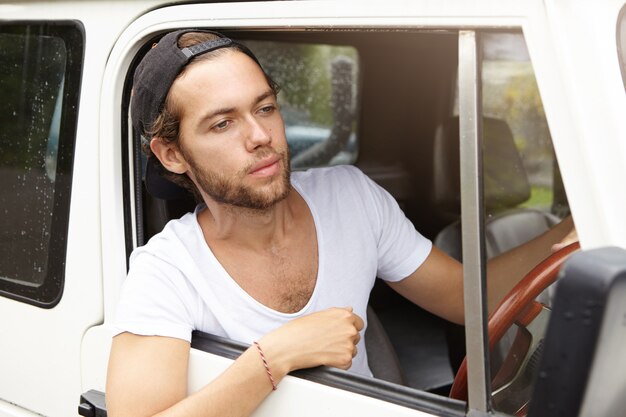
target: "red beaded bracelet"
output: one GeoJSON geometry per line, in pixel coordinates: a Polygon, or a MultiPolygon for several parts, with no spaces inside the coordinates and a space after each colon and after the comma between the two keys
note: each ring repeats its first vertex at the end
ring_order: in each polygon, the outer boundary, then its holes
{"type": "Polygon", "coordinates": [[[263,352],[258,342],[254,341],[253,343],[255,344],[260,355],[269,378],[272,385],[272,389],[274,392],[277,388],[276,384],[271,372],[270,368],[263,352]]]}

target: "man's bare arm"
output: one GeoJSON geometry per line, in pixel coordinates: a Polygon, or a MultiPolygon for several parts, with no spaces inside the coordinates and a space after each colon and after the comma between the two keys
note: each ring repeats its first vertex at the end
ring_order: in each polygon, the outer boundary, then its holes
{"type": "MultiPolygon", "coordinates": [[[[394,290],[421,307],[450,321],[460,324],[464,323],[463,283],[463,271],[460,263],[435,247],[433,249],[424,263],[410,276],[398,282],[388,283],[394,290]]],[[[526,243],[495,257],[488,262],[487,267],[488,308],[490,312],[494,310],[503,297],[536,265],[549,256],[553,248],[559,248],[558,243],[567,239],[567,243],[575,237],[575,232],[572,218],[568,217],[549,231],[526,243]]]]}
{"type": "MultiPolygon", "coordinates": [[[[173,338],[153,336],[140,336],[128,333],[122,333],[114,338],[109,363],[106,389],[108,414],[112,417],[131,417],[154,416],[171,417],[220,416],[247,417],[272,390],[272,385],[256,347],[251,345],[224,373],[197,392],[187,397],[187,377],[190,346],[188,342],[173,338]]],[[[348,369],[356,352],[356,345],[360,339],[359,332],[363,327],[363,321],[348,308],[334,308],[297,319],[290,322],[260,339],[259,343],[269,364],[273,377],[277,384],[289,372],[296,369],[325,365],[348,369]]]]}
{"type": "Polygon", "coordinates": [[[572,232],[575,236],[574,224],[571,217],[567,217],[553,228],[534,239],[491,259],[487,264],[488,306],[490,312],[494,310],[507,293],[527,274],[538,264],[551,254],[554,246],[561,247],[560,242],[567,238],[567,243],[571,243],[572,232]]]}

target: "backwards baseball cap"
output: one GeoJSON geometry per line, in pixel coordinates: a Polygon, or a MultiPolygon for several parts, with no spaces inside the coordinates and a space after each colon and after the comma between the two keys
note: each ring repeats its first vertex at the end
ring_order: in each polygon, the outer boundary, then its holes
{"type": "MultiPolygon", "coordinates": [[[[206,30],[192,29],[185,29],[168,33],[148,51],[136,69],[134,74],[131,106],[132,124],[137,133],[147,142],[146,131],[151,128],[161,111],[170,88],[178,76],[194,57],[222,48],[235,47],[250,57],[260,66],[259,62],[252,52],[245,46],[230,39],[219,33],[206,30]],[[200,32],[216,35],[218,38],[204,42],[182,49],[178,47],[178,39],[187,32],[200,32]]],[[[185,197],[190,192],[160,175],[164,170],[155,155],[148,157],[144,179],[148,192],[157,198],[166,199],[176,199],[185,197]]]]}

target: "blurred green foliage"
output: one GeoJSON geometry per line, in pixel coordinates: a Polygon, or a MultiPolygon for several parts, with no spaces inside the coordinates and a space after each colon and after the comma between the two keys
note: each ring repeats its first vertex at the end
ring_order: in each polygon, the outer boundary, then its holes
{"type": "Polygon", "coordinates": [[[531,186],[531,198],[524,203],[519,206],[521,207],[532,208],[536,208],[548,210],[551,208],[553,200],[553,192],[551,188],[538,186],[531,186]]]}

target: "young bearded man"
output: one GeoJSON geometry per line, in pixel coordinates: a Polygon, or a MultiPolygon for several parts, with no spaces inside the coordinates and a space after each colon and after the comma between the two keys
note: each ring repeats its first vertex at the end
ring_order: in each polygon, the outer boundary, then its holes
{"type": "MultiPolygon", "coordinates": [[[[386,280],[392,288],[421,307],[456,323],[463,323],[462,265],[432,246],[405,217],[392,197],[354,167],[322,168],[291,174],[283,121],[277,106],[277,89],[248,48],[210,31],[179,31],[168,34],[145,56],[135,74],[131,112],[135,129],[148,141],[147,188],[158,193],[175,183],[192,191],[203,203],[192,213],[169,223],[162,232],[132,254],[129,274],[120,300],[106,386],[109,416],[248,416],[290,371],[324,364],[370,376],[362,335],[368,298],[376,276],[386,280]],[[196,393],[187,396],[187,374],[192,330],[199,330],[252,344],[223,374],[196,393]]],[[[489,262],[490,298],[493,306],[530,268],[550,253],[550,246],[564,237],[573,227],[569,219],[536,240],[489,262]]]]}

